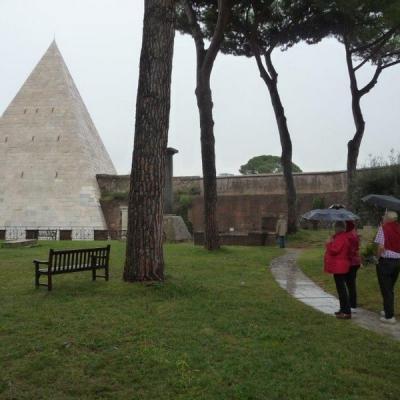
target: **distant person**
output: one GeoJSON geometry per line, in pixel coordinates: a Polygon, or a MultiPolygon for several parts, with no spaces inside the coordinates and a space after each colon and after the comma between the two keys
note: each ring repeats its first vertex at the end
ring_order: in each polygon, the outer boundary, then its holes
{"type": "Polygon", "coordinates": [[[352,313],[355,313],[357,308],[357,292],[356,283],[357,273],[360,267],[361,261],[359,252],[360,244],[360,238],[357,232],[355,224],[353,221],[346,221],[346,231],[348,235],[349,241],[349,256],[350,268],[345,280],[349,295],[349,299],[352,313]]]}
{"type": "Polygon", "coordinates": [[[287,234],[288,226],[287,221],[284,214],[280,214],[276,225],[276,234],[280,248],[285,248],[285,239],[287,234]]]}
{"type": "Polygon", "coordinates": [[[400,270],[400,225],[398,222],[398,213],[391,211],[387,211],[384,216],[382,225],[379,228],[375,241],[378,245],[378,254],[379,260],[376,268],[378,281],[383,299],[383,311],[381,311],[381,316],[380,320],[385,323],[393,324],[397,322],[394,316],[394,289],[400,270]]]}
{"type": "Polygon", "coordinates": [[[350,251],[350,245],[349,236],[346,230],[346,224],[342,221],[337,221],[334,226],[335,230],[335,233],[326,245],[326,250],[324,260],[324,270],[328,273],[333,274],[339,299],[340,307],[339,311],[335,312],[336,318],[341,319],[351,319],[351,310],[349,294],[346,284],[346,278],[350,268],[350,261],[349,257],[350,251]]]}

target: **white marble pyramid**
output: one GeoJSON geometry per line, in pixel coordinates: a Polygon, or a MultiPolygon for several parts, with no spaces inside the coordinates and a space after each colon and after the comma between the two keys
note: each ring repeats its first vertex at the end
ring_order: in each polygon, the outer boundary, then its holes
{"type": "Polygon", "coordinates": [[[96,179],[96,174],[116,174],[115,169],[71,76],[60,52],[54,40],[0,119],[0,227],[48,228],[53,227],[68,229],[107,229],[99,202],[100,194],[96,179]]]}

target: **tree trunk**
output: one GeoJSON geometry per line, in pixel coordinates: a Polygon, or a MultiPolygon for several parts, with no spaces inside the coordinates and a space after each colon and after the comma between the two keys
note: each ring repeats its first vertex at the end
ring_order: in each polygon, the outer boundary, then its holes
{"type": "Polygon", "coordinates": [[[214,126],[213,116],[212,112],[213,106],[209,77],[202,77],[200,72],[198,72],[196,95],[200,118],[201,138],[201,149],[202,157],[203,179],[204,203],[204,222],[205,240],[204,245],[207,250],[217,250],[220,246],[219,239],[219,235],[217,223],[217,186],[215,160],[215,149],[214,126]]]}
{"type": "Polygon", "coordinates": [[[212,92],[210,86],[210,79],[213,66],[217,55],[224,37],[224,32],[230,16],[231,0],[218,0],[218,17],[216,26],[209,46],[207,50],[205,49],[204,36],[200,24],[194,11],[192,1],[186,0],[183,4],[194,41],[196,46],[197,62],[197,74],[196,95],[200,119],[201,139],[204,197],[204,222],[205,240],[204,245],[207,250],[217,250],[220,246],[219,235],[217,223],[217,185],[215,161],[215,147],[212,92]]]}
{"type": "Polygon", "coordinates": [[[348,143],[347,170],[347,198],[348,206],[351,207],[352,203],[354,181],[356,172],[359,153],[360,148],[365,129],[365,123],[362,112],[360,102],[361,99],[358,93],[352,90],[352,107],[353,117],[356,129],[354,136],[348,143]]]}
{"type": "Polygon", "coordinates": [[[297,230],[297,197],[292,170],[292,144],[284,109],[279,93],[278,86],[278,75],[273,65],[271,57],[272,47],[264,56],[267,69],[263,65],[260,53],[259,48],[256,42],[250,41],[261,77],[265,82],[269,92],[278,127],[282,151],[281,157],[281,161],[285,183],[287,203],[288,221],[288,233],[295,233],[297,230]]]}
{"type": "Polygon", "coordinates": [[[145,9],[139,79],[136,108],[135,135],[128,210],[128,226],[126,250],[126,258],[123,279],[127,281],[164,280],[163,236],[163,203],[165,172],[165,161],[168,136],[170,104],[170,93],[174,36],[175,0],[145,0],[145,9]]]}
{"type": "MultiPolygon", "coordinates": [[[[350,45],[346,37],[344,37],[344,41],[346,60],[350,83],[350,87],[352,99],[352,113],[356,131],[352,139],[348,143],[347,168],[347,199],[348,207],[352,207],[352,203],[354,180],[356,172],[359,153],[360,148],[365,129],[365,123],[360,104],[362,95],[359,89],[356,75],[356,71],[353,64],[353,60],[350,45]]],[[[375,75],[370,84],[371,86],[374,83],[375,75]]]]}
{"type": "Polygon", "coordinates": [[[284,108],[281,101],[277,85],[277,80],[273,78],[267,86],[269,91],[277,123],[280,139],[282,149],[281,160],[282,165],[286,191],[288,216],[288,233],[294,233],[297,231],[297,195],[292,170],[292,144],[290,134],[288,127],[284,108]]]}

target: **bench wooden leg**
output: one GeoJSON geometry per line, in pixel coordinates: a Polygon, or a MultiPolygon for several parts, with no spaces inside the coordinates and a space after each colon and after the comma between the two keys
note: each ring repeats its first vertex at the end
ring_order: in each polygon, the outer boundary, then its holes
{"type": "Polygon", "coordinates": [[[96,270],[94,267],[92,270],[92,281],[96,281],[96,270]]]}
{"type": "Polygon", "coordinates": [[[105,280],[108,281],[109,279],[109,269],[108,264],[105,269],[105,280]]]}
{"type": "Polygon", "coordinates": [[[49,272],[48,277],[48,291],[51,291],[52,289],[52,276],[49,272]]]}
{"type": "Polygon", "coordinates": [[[40,275],[38,270],[38,266],[36,266],[35,271],[35,287],[38,288],[39,288],[40,284],[39,279],[40,279],[40,275]]]}

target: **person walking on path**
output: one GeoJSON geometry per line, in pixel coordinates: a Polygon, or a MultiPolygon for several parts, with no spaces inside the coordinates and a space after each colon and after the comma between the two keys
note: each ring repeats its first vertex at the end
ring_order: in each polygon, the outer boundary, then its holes
{"type": "Polygon", "coordinates": [[[288,226],[287,221],[284,214],[280,214],[276,225],[276,235],[278,239],[280,249],[281,248],[285,248],[285,238],[287,234],[288,226]]]}
{"type": "Polygon", "coordinates": [[[351,319],[351,311],[349,295],[346,285],[346,277],[350,268],[350,261],[349,257],[350,249],[349,235],[346,231],[346,224],[342,221],[337,221],[334,226],[335,230],[335,233],[331,239],[326,245],[326,250],[324,260],[324,270],[328,273],[333,274],[339,299],[340,309],[335,314],[337,319],[351,319]]]}
{"type": "Polygon", "coordinates": [[[382,225],[379,228],[375,240],[378,245],[378,252],[379,260],[376,268],[377,276],[383,300],[383,309],[380,320],[385,323],[395,324],[396,320],[394,316],[394,288],[400,272],[400,225],[398,221],[398,214],[393,211],[387,211],[384,216],[382,225]]]}
{"type": "Polygon", "coordinates": [[[359,252],[360,244],[360,239],[356,229],[355,223],[352,221],[346,221],[346,231],[348,235],[350,249],[349,254],[350,267],[349,271],[346,276],[345,280],[349,295],[349,299],[352,313],[355,313],[357,308],[357,294],[356,281],[358,269],[360,268],[361,260],[359,252]]]}

